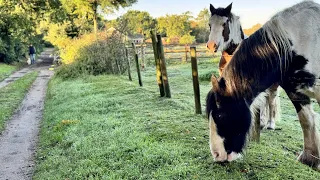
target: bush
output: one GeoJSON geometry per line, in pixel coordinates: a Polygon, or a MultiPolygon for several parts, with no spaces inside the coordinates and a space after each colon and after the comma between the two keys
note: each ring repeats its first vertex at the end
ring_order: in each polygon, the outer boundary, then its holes
{"type": "Polygon", "coordinates": [[[191,44],[195,42],[195,36],[192,36],[188,34],[187,34],[183,36],[179,39],[179,43],[182,44],[191,44]]]}
{"type": "Polygon", "coordinates": [[[36,48],[37,52],[41,52],[41,47],[42,49],[41,43],[42,35],[40,35],[35,32],[34,23],[28,16],[21,12],[17,11],[7,11],[6,7],[9,8],[9,5],[7,6],[0,5],[0,27],[1,31],[0,36],[0,62],[11,64],[15,62],[19,62],[21,60],[25,61],[27,58],[29,44],[32,43],[36,48]]]}
{"type": "MultiPolygon", "coordinates": [[[[65,78],[74,78],[83,75],[116,74],[123,74],[127,69],[127,62],[125,54],[125,47],[120,36],[118,35],[113,35],[105,39],[99,40],[94,41],[90,44],[78,49],[74,47],[73,52],[66,52],[66,54],[73,53],[77,54],[72,62],[66,61],[70,64],[65,64],[57,71],[56,75],[65,78]]],[[[83,40],[79,40],[80,42],[83,40]]]]}

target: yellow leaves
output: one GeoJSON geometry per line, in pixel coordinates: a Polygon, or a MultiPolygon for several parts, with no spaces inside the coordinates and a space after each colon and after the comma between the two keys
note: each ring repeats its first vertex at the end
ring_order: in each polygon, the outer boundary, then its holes
{"type": "Polygon", "coordinates": [[[62,131],[66,128],[71,125],[74,125],[80,123],[80,121],[78,120],[62,120],[59,124],[59,122],[54,126],[54,130],[57,131],[62,131]]]}
{"type": "Polygon", "coordinates": [[[107,33],[105,32],[99,32],[96,37],[96,35],[94,33],[86,34],[78,38],[74,38],[74,39],[69,38],[61,39],[61,40],[58,45],[58,46],[60,50],[60,57],[62,58],[62,62],[65,64],[70,64],[74,62],[78,57],[82,48],[89,46],[95,42],[97,40],[103,40],[107,38],[107,33]]]}
{"type": "Polygon", "coordinates": [[[245,35],[249,36],[262,27],[262,25],[261,24],[257,24],[248,29],[244,29],[243,31],[245,35]]]}
{"type": "Polygon", "coordinates": [[[61,123],[63,125],[68,125],[80,123],[80,121],[78,120],[62,120],[61,123]]]}

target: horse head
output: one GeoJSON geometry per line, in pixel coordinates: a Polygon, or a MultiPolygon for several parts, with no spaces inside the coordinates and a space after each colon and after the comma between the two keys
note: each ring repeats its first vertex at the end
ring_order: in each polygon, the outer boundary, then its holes
{"type": "Polygon", "coordinates": [[[248,103],[243,99],[234,97],[228,92],[226,82],[222,76],[219,80],[214,76],[212,76],[212,81],[213,89],[208,93],[207,100],[207,105],[206,110],[209,121],[210,135],[210,149],[212,154],[215,161],[231,161],[237,159],[242,151],[245,145],[247,136],[250,128],[251,122],[251,115],[248,103]]]}
{"type": "Polygon", "coordinates": [[[232,44],[240,44],[240,42],[244,39],[244,35],[241,26],[240,22],[239,17],[232,14],[231,12],[232,6],[232,2],[230,5],[225,8],[217,8],[217,9],[211,4],[210,3],[210,8],[211,16],[209,20],[209,24],[210,30],[209,40],[207,43],[207,48],[214,52],[227,50],[226,49],[232,44]]]}

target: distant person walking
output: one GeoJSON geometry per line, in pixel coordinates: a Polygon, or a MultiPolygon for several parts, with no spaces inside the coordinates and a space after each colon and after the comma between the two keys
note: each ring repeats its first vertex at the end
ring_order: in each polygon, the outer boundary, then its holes
{"type": "Polygon", "coordinates": [[[30,43],[29,50],[29,57],[30,55],[31,64],[34,64],[35,62],[35,55],[36,51],[33,45],[31,44],[30,43]]]}

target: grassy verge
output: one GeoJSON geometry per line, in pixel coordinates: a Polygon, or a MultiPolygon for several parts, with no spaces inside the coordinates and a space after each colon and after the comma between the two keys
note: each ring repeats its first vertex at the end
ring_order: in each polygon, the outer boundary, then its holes
{"type": "Polygon", "coordinates": [[[9,65],[0,63],[0,82],[9,76],[12,72],[16,70],[18,68],[15,66],[9,65]]]}
{"type": "Polygon", "coordinates": [[[9,119],[17,108],[18,108],[24,97],[26,93],[36,78],[38,73],[37,72],[33,72],[28,74],[5,87],[1,88],[0,89],[0,133],[4,128],[5,121],[9,119]]]}
{"type": "MultiPolygon", "coordinates": [[[[263,131],[260,144],[250,143],[243,160],[225,164],[213,163],[208,144],[208,136],[207,121],[204,115],[195,115],[191,71],[190,64],[168,66],[169,81],[172,93],[172,99],[159,98],[158,88],[155,79],[155,69],[149,69],[142,71],[144,87],[140,88],[135,77],[134,82],[129,82],[126,77],[106,76],[89,77],[82,79],[63,81],[57,77],[50,81],[45,107],[44,118],[41,126],[40,145],[37,154],[37,165],[33,179],[320,179],[320,173],[296,161],[296,153],[302,150],[303,143],[301,129],[294,108],[287,99],[282,99],[282,119],[277,125],[282,130],[274,131],[263,131]]],[[[200,63],[199,68],[199,74],[206,74],[213,69],[218,69],[213,63],[200,63]]],[[[201,97],[203,105],[206,94],[210,88],[210,83],[204,80],[201,84],[201,97]]],[[[319,107],[315,110],[319,112],[319,107]]]]}

